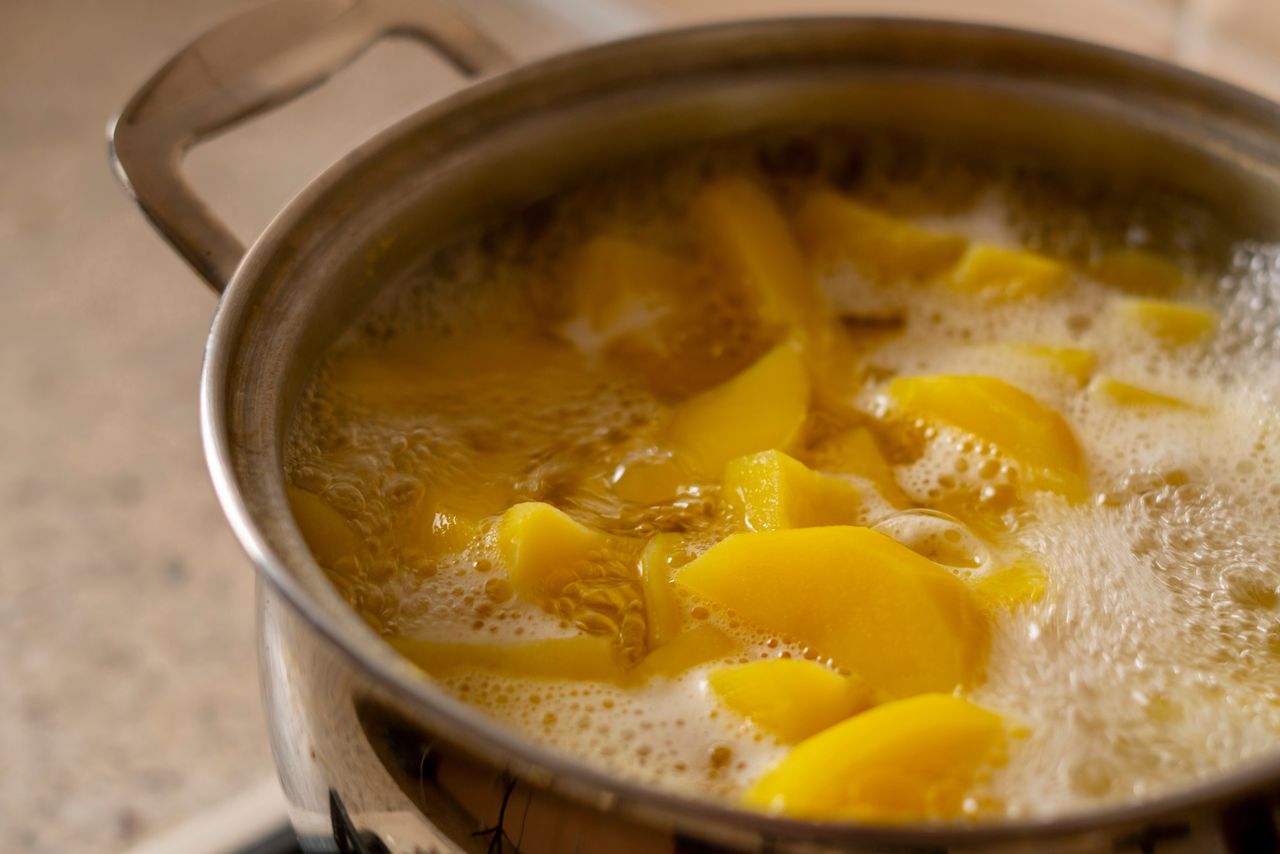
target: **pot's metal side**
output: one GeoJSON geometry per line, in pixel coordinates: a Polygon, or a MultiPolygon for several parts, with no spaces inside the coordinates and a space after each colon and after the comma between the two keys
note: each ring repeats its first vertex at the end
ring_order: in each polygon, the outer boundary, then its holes
{"type": "Polygon", "coordinates": [[[202,426],[213,480],[231,524],[263,576],[261,622],[264,685],[277,759],[299,827],[322,850],[373,851],[848,851],[1241,850],[1241,839],[1273,843],[1280,761],[1277,757],[1161,799],[1047,821],[968,827],[874,827],[789,821],[685,799],[614,777],[526,741],[445,695],[379,640],[338,597],[310,556],[290,516],[282,482],[282,439],[308,370],[323,349],[382,288],[404,276],[417,258],[464,227],[531,203],[554,190],[649,151],[774,128],[836,122],[933,122],[936,133],[989,145],[992,135],[1076,160],[1078,168],[1115,170],[1172,182],[1262,237],[1280,232],[1280,118],[1271,104],[1185,72],[1099,48],[1009,31],[917,22],[825,20],[732,26],[663,34],[551,60],[481,84],[412,118],[355,151],[295,200],[250,251],[223,299],[209,340],[202,392],[202,426]]]}

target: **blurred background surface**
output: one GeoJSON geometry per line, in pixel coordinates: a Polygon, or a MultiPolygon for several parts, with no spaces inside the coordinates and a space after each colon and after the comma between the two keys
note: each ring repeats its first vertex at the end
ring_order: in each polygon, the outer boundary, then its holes
{"type": "MultiPolygon", "coordinates": [[[[281,817],[259,706],[252,632],[252,573],[225,525],[208,484],[196,430],[199,359],[215,298],[148,227],[108,171],[103,132],[107,119],[167,57],[207,28],[255,4],[249,0],[6,0],[0,38],[0,377],[0,574],[0,851],[121,851],[150,839],[147,850],[193,850],[194,841],[266,827],[281,817]]],[[[1280,98],[1280,4],[1272,0],[910,0],[798,2],[755,0],[470,0],[465,6],[516,55],[525,58],[625,31],[730,17],[820,13],[870,13],[961,18],[1048,30],[1172,59],[1280,98]]],[[[459,85],[444,65],[412,45],[391,43],[378,47],[328,86],[193,153],[187,162],[193,182],[248,241],[307,180],[349,148],[400,116],[459,85]]]]}

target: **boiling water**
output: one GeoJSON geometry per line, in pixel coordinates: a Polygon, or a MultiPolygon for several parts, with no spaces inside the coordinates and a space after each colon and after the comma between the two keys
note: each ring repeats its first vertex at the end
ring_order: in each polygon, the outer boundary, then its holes
{"type": "MultiPolygon", "coordinates": [[[[291,484],[321,497],[359,533],[359,549],[324,566],[341,592],[375,629],[389,637],[497,643],[566,636],[585,630],[627,636],[627,604],[642,596],[633,552],[623,551],[583,599],[547,609],[514,598],[495,551],[493,525],[504,509],[523,500],[549,501],[586,524],[642,542],[655,531],[683,531],[690,558],[730,532],[715,483],[704,484],[656,507],[622,501],[611,488],[615,471],[652,453],[664,415],[675,401],[734,375],[770,344],[729,298],[711,285],[676,294],[682,307],[652,306],[627,324],[672,331],[662,347],[610,347],[585,331],[563,282],[563,256],[592,233],[623,234],[688,260],[695,256],[683,213],[689,194],[711,173],[751,171],[784,201],[814,182],[839,183],[924,225],[1006,245],[1031,245],[1086,263],[1090,255],[1115,244],[1155,241],[1190,272],[1187,297],[1216,306],[1224,319],[1211,345],[1172,351],[1131,334],[1103,308],[1115,292],[1079,273],[1066,296],[991,307],[942,294],[871,286],[851,268],[830,269],[823,286],[833,307],[851,316],[849,382],[819,389],[798,456],[820,469],[823,436],[848,423],[875,424],[885,408],[883,380],[897,374],[987,374],[1009,380],[1064,415],[1085,450],[1093,499],[1073,506],[1047,493],[1033,499],[1000,549],[1030,553],[1047,569],[1049,591],[1040,602],[993,614],[993,640],[985,680],[968,696],[1026,729],[977,799],[1011,816],[1034,816],[1152,795],[1273,750],[1280,736],[1280,428],[1273,399],[1280,386],[1280,311],[1272,294],[1280,253],[1269,246],[1237,245],[1222,264],[1194,211],[1170,217],[1135,201],[1093,224],[1067,201],[1003,177],[930,162],[907,177],[863,155],[856,178],[841,177],[843,148],[745,149],[647,165],[636,174],[594,184],[443,253],[384,298],[320,366],[294,422],[287,453],[291,484]],[[1192,402],[1187,410],[1118,407],[1029,359],[1011,359],[999,342],[1036,342],[1094,350],[1102,372],[1192,402]],[[887,330],[856,315],[885,305],[902,324],[887,330]]],[[[787,749],[719,705],[705,685],[707,666],[641,687],[517,679],[476,672],[445,675],[444,687],[529,736],[627,776],[698,796],[734,798],[787,749]]],[[[931,442],[890,447],[896,478],[912,500],[927,506],[966,478],[999,482],[1006,469],[945,429],[931,442]]],[[[860,519],[964,574],[981,574],[995,559],[990,539],[939,515],[900,512],[869,499],[860,519]]],[[[733,662],[806,653],[703,607],[691,617],[715,622],[741,641],[733,662]]]]}

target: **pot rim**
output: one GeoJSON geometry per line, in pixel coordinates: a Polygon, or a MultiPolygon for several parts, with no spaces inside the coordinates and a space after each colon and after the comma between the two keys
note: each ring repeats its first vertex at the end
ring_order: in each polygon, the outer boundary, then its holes
{"type": "MultiPolygon", "coordinates": [[[[351,612],[351,624],[342,623],[307,591],[255,518],[236,475],[225,391],[256,296],[254,285],[307,212],[353,168],[414,127],[490,97],[505,88],[557,74],[620,50],[695,49],[701,44],[830,27],[872,26],[906,34],[943,31],[961,37],[1014,40],[1069,52],[1084,60],[1102,60],[1194,93],[1280,135],[1280,106],[1257,94],[1160,59],[1066,37],[1003,26],[934,19],[852,15],[844,16],[762,18],[666,29],[561,53],[507,70],[463,88],[389,126],[347,153],[296,194],[275,216],[245,254],[216,309],[205,348],[200,387],[200,428],[206,461],[218,501],[238,541],[264,582],[287,601],[295,613],[352,665],[372,675],[382,689],[407,708],[458,733],[466,749],[500,753],[530,768],[546,769],[551,775],[547,786],[579,798],[584,790],[598,793],[605,808],[622,807],[660,813],[675,824],[716,825],[762,834],[770,839],[912,846],[994,843],[1032,837],[1042,839],[1147,823],[1186,809],[1204,809],[1280,784],[1280,749],[1205,780],[1184,785],[1153,798],[1037,819],[983,822],[900,825],[794,819],[742,809],[726,803],[688,797],[611,774],[571,755],[537,744],[442,691],[407,662],[351,612]]],[[[312,559],[309,570],[321,572],[312,559]]]]}

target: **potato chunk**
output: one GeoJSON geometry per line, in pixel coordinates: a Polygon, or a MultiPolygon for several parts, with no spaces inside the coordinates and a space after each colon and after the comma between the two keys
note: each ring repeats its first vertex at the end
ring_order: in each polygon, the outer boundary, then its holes
{"type": "Polygon", "coordinates": [[[1173,347],[1188,345],[1202,340],[1213,333],[1218,323],[1218,313],[1202,307],[1155,299],[1127,299],[1117,302],[1116,309],[1120,317],[1141,329],[1164,344],[1173,347]]]}
{"type": "Polygon", "coordinates": [[[319,564],[330,567],[340,558],[352,555],[360,548],[360,539],[343,516],[320,497],[310,492],[291,486],[286,486],[286,492],[294,518],[303,537],[319,564]]]}
{"type": "Polygon", "coordinates": [[[609,536],[581,524],[551,505],[539,502],[526,502],[512,507],[503,514],[497,526],[498,548],[515,592],[528,601],[541,604],[558,595],[565,586],[578,578],[579,568],[593,555],[609,548],[609,536]]]}
{"type": "Polygon", "coordinates": [[[1104,254],[1090,270],[1091,275],[1097,280],[1130,294],[1150,296],[1165,296],[1175,292],[1182,286],[1184,277],[1181,268],[1167,259],[1143,250],[1135,249],[1121,249],[1104,254]]]}
{"type": "Polygon", "coordinates": [[[703,237],[713,258],[744,286],[756,306],[760,319],[767,324],[782,326],[806,326],[820,317],[822,301],[817,283],[809,270],[787,223],[769,193],[758,184],[744,178],[733,177],[715,181],[700,191],[691,207],[695,227],[703,237]]]}
{"type": "Polygon", "coordinates": [[[827,438],[816,448],[813,455],[820,463],[820,467],[828,471],[855,475],[869,481],[875,486],[881,497],[896,507],[905,508],[912,503],[899,486],[891,468],[870,430],[864,427],[857,427],[827,438]]]}
{"type": "Polygon", "coordinates": [[[606,337],[643,328],[670,310],[676,296],[691,277],[688,267],[675,258],[627,239],[610,236],[597,236],[585,243],[573,257],[569,265],[571,285],[577,295],[579,308],[592,330],[606,337]]]}
{"type": "Polygon", "coordinates": [[[750,789],[744,799],[749,805],[801,818],[894,822],[938,820],[962,817],[965,797],[984,770],[1005,764],[1007,745],[1005,726],[999,715],[954,696],[927,694],[876,707],[826,730],[796,746],[787,757],[766,774],[750,789]]]}
{"type": "Polygon", "coordinates": [[[777,449],[731,460],[726,467],[721,494],[749,530],[764,531],[838,524],[851,524],[858,520],[861,499],[858,489],[846,480],[814,471],[777,449]]]}
{"type": "Polygon", "coordinates": [[[1065,287],[1069,280],[1069,271],[1065,266],[1051,259],[1029,251],[1008,249],[982,244],[970,247],[951,274],[950,285],[952,290],[977,297],[991,303],[1008,302],[1051,295],[1065,287]]]}
{"type": "Polygon", "coordinates": [[[1033,487],[1057,492],[1070,500],[1082,500],[1085,494],[1086,478],[1083,454],[1071,428],[1059,414],[1017,387],[993,377],[969,375],[931,375],[896,378],[889,383],[888,395],[903,413],[930,422],[947,424],[994,446],[1020,466],[1023,476],[1033,487]]]}
{"type": "Polygon", "coordinates": [[[707,682],[724,704],[762,729],[789,743],[798,742],[874,705],[875,700],[870,689],[858,679],[842,676],[812,661],[777,658],[721,668],[709,674],[707,682]]]}
{"type": "Polygon", "coordinates": [[[709,624],[702,624],[674,636],[666,643],[651,652],[626,674],[625,681],[632,684],[639,684],[654,678],[673,678],[690,669],[727,656],[735,652],[736,646],[732,639],[721,630],[709,624]]]}
{"type": "Polygon", "coordinates": [[[678,461],[695,472],[712,477],[720,476],[727,462],[736,457],[774,448],[784,447],[794,438],[806,416],[810,391],[808,373],[796,350],[784,345],[776,348],[732,379],[692,397],[677,406],[668,429],[668,438],[678,461]]]}
{"type": "Polygon", "coordinates": [[[658,533],[651,538],[641,554],[640,562],[647,617],[647,641],[651,650],[670,641],[680,632],[683,621],[683,608],[674,590],[672,582],[672,572],[683,556],[683,539],[681,535],[672,533],[658,533]]]}
{"type": "Polygon", "coordinates": [[[1072,379],[1081,387],[1087,383],[1097,364],[1097,356],[1093,351],[1081,348],[1061,346],[1050,346],[1035,344],[1010,344],[1005,346],[1009,351],[1032,358],[1061,374],[1072,379]]]}
{"type": "Polygon", "coordinates": [[[1165,409],[1193,411],[1203,411],[1202,408],[1179,398],[1160,393],[1106,376],[1099,376],[1090,386],[1090,391],[1105,397],[1115,404],[1128,407],[1165,409]]]}
{"type": "Polygon", "coordinates": [[[1047,577],[1042,565],[1028,558],[1023,558],[976,580],[973,586],[975,596],[979,602],[990,608],[1013,610],[1039,602],[1046,595],[1047,577]]]}
{"type": "Polygon", "coordinates": [[[797,217],[796,228],[805,249],[821,264],[836,260],[848,260],[863,275],[879,284],[905,280],[927,281],[941,274],[961,257],[967,245],[965,238],[919,228],[906,221],[883,214],[830,190],[820,189],[808,195],[797,217]]]}
{"type": "Polygon", "coordinates": [[[839,526],[731,535],[676,572],[675,582],[697,596],[728,609],[748,623],[802,645],[862,678],[872,689],[896,697],[972,684],[979,676],[987,651],[987,626],[964,583],[943,568],[868,527],[839,526]]]}

